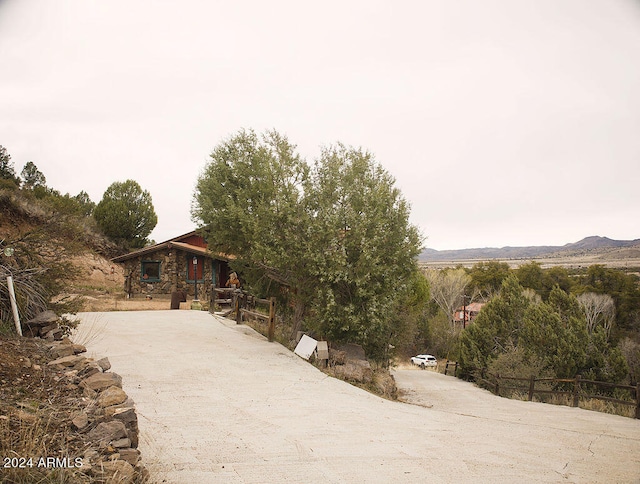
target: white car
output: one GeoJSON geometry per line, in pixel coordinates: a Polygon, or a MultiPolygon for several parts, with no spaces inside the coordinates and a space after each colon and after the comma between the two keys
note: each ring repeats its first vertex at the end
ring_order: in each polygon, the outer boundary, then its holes
{"type": "Polygon", "coordinates": [[[411,358],[412,364],[419,366],[423,369],[427,367],[437,367],[437,360],[434,356],[430,355],[422,354],[424,355],[418,355],[411,358]]]}

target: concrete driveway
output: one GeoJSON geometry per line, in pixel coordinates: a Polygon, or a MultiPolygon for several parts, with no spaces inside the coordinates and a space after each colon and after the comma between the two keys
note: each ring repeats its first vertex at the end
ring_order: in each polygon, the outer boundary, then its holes
{"type": "Polygon", "coordinates": [[[421,405],[387,401],[320,372],[277,343],[270,343],[245,326],[198,311],[180,311],[85,313],[76,339],[88,346],[90,355],[109,358],[114,372],[121,374],[125,391],[135,400],[141,433],[140,450],[155,482],[182,483],[400,483],[411,482],[458,483],[462,482],[501,483],[523,482],[610,483],[640,482],[640,421],[573,408],[513,401],[496,397],[463,382],[427,371],[409,370],[396,373],[400,385],[414,389],[406,395],[421,405]]]}

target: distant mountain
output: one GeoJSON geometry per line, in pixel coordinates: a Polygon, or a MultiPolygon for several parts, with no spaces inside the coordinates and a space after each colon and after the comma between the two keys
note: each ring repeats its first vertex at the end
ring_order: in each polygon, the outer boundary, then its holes
{"type": "Polygon", "coordinates": [[[574,243],[570,243],[563,246],[536,246],[518,247],[484,248],[453,250],[446,250],[424,249],[418,259],[423,262],[431,262],[465,260],[517,259],[539,258],[547,256],[556,256],[600,250],[640,246],[640,239],[621,241],[598,236],[591,236],[574,243]]]}

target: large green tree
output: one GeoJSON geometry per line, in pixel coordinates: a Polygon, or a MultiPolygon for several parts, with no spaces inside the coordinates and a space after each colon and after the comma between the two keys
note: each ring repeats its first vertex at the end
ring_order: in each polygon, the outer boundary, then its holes
{"type": "Polygon", "coordinates": [[[332,338],[358,342],[367,347],[372,355],[388,346],[393,330],[392,319],[397,310],[397,302],[410,287],[411,275],[416,269],[416,258],[419,252],[421,240],[417,229],[409,223],[410,210],[392,176],[381,167],[368,152],[338,144],[323,150],[314,167],[311,183],[306,191],[308,208],[312,223],[309,240],[316,244],[309,252],[315,277],[318,281],[311,322],[321,332],[332,338]]]}
{"type": "Polygon", "coordinates": [[[257,286],[271,280],[281,284],[294,310],[294,332],[302,322],[331,339],[362,343],[373,357],[383,359],[394,334],[395,304],[410,291],[421,241],[417,229],[408,222],[409,207],[394,184],[393,178],[375,162],[370,153],[339,145],[324,149],[312,168],[303,161],[287,138],[273,131],[260,136],[252,131],[240,131],[217,146],[211,154],[211,160],[198,179],[192,206],[193,219],[204,228],[211,248],[234,254],[236,264],[249,284],[257,286]]]}
{"type": "Polygon", "coordinates": [[[262,287],[266,292],[271,281],[296,289],[288,294],[294,309],[296,324],[301,323],[312,289],[308,271],[300,270],[299,263],[305,259],[306,245],[299,242],[309,231],[309,218],[304,206],[303,187],[308,177],[309,170],[286,137],[272,131],[260,136],[254,132],[242,130],[219,144],[210,155],[211,159],[199,176],[192,202],[192,216],[195,222],[203,228],[210,249],[234,255],[233,267],[241,272],[246,283],[250,283],[255,289],[262,287]]]}
{"type": "Polygon", "coordinates": [[[135,180],[127,180],[123,182],[115,182],[108,187],[104,194],[102,199],[94,209],[93,214],[97,224],[104,234],[126,247],[138,248],[144,246],[147,242],[147,238],[157,223],[157,216],[154,209],[150,193],[142,188],[135,180]]]}

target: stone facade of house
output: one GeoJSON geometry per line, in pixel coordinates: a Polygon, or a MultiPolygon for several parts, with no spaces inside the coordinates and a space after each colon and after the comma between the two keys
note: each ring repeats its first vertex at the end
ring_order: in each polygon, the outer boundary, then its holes
{"type": "Polygon", "coordinates": [[[229,269],[227,261],[221,258],[217,258],[206,251],[206,244],[202,238],[193,235],[187,238],[176,239],[113,259],[123,266],[124,272],[124,291],[130,297],[138,297],[168,295],[178,291],[184,292],[188,297],[194,297],[195,283],[194,270],[197,272],[198,300],[209,300],[213,287],[224,287],[228,277],[229,269]],[[194,265],[194,258],[198,261],[194,265]]]}

